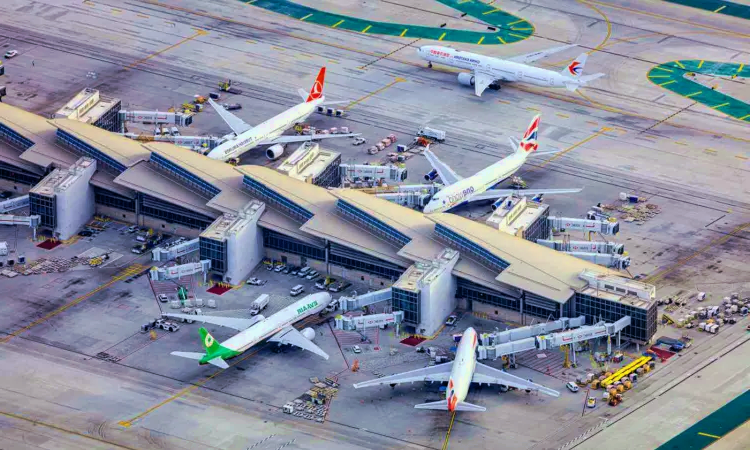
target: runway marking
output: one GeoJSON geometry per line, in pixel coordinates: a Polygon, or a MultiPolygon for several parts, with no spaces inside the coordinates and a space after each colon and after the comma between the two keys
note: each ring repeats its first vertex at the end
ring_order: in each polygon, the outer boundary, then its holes
{"type": "MultiPolygon", "coordinates": [[[[727,7],[724,5],[721,6],[712,12],[717,13],[721,11],[727,7]]],[[[701,434],[703,433],[698,433],[701,434]]]]}
{"type": "Polygon", "coordinates": [[[563,118],[569,118],[569,116],[565,114],[560,113],[556,113],[557,116],[563,118]]]}
{"type": "Polygon", "coordinates": [[[710,148],[706,148],[705,150],[704,148],[704,153],[712,154],[716,154],[717,152],[717,150],[710,148]]]}
{"type": "Polygon", "coordinates": [[[237,359],[226,369],[221,369],[206,378],[184,388],[168,398],[128,420],[124,421],[119,421],[118,425],[127,428],[131,427],[134,422],[141,419],[159,408],[167,404],[204,385],[213,378],[243,361],[253,356],[270,344],[267,343],[260,346],[255,350],[244,356],[237,357],[237,359]]]}
{"type": "Polygon", "coordinates": [[[188,37],[183,39],[176,43],[169,46],[135,62],[124,68],[126,69],[132,69],[145,62],[180,45],[192,40],[200,36],[208,35],[208,31],[200,30],[194,34],[188,37]]]}
{"type": "Polygon", "coordinates": [[[743,160],[748,160],[749,158],[742,155],[735,155],[735,159],[736,158],[743,160]]]}
{"type": "Polygon", "coordinates": [[[739,74],[743,69],[745,65],[744,63],[741,63],[736,73],[737,74],[739,74]]]}
{"type": "Polygon", "coordinates": [[[0,415],[15,419],[26,421],[35,425],[39,425],[59,431],[92,440],[120,448],[131,450],[137,450],[134,448],[93,436],[85,434],[72,430],[48,423],[11,413],[0,411],[0,415]]]}
{"type": "Polygon", "coordinates": [[[523,19],[519,20],[512,22],[506,25],[510,26],[515,25],[517,24],[525,21],[526,20],[523,19]]]}
{"type": "Polygon", "coordinates": [[[605,37],[603,41],[596,47],[586,54],[591,54],[599,50],[604,47],[611,36],[612,30],[612,24],[607,15],[597,7],[591,4],[587,1],[578,0],[582,3],[589,7],[600,15],[601,15],[605,22],[607,27],[607,32],[605,37]]]}
{"type": "Polygon", "coordinates": [[[305,16],[300,19],[302,21],[304,21],[310,17],[314,15],[312,14],[312,13],[305,16]]]}
{"type": "Polygon", "coordinates": [[[682,69],[685,69],[685,66],[679,61],[674,61],[674,63],[682,69]]]}
{"type": "Polygon", "coordinates": [[[467,3],[472,1],[474,0],[459,0],[458,3],[458,4],[462,4],[467,3]]]}
{"type": "Polygon", "coordinates": [[[256,1],[258,0],[246,0],[245,3],[247,4],[251,4],[255,2],[256,1]]]}
{"type": "Polygon", "coordinates": [[[657,84],[661,87],[677,82],[674,80],[670,80],[659,84],[657,84]]]}
{"type": "Polygon", "coordinates": [[[699,64],[698,64],[697,68],[700,69],[704,63],[704,60],[700,60],[699,64]]]}
{"type": "Polygon", "coordinates": [[[675,141],[675,144],[686,146],[688,146],[688,144],[680,141],[675,141]]]}
{"type": "Polygon", "coordinates": [[[684,96],[690,98],[696,95],[698,95],[702,93],[702,91],[697,91],[690,94],[684,96]]]}
{"type": "Polygon", "coordinates": [[[486,15],[491,14],[497,12],[501,10],[500,8],[494,8],[494,9],[487,11],[483,12],[482,15],[486,15]]]}
{"type": "Polygon", "coordinates": [[[408,30],[408,28],[405,28],[399,36],[400,37],[404,37],[404,36],[408,30]]]}
{"type": "Polygon", "coordinates": [[[714,109],[716,109],[729,105],[729,102],[727,102],[711,107],[714,109]]]}
{"type": "Polygon", "coordinates": [[[137,17],[146,18],[146,19],[150,18],[150,16],[138,13],[137,15],[136,13],[137,17]]]}
{"type": "Polygon", "coordinates": [[[485,36],[482,36],[478,42],[477,41],[477,45],[481,45],[485,38],[485,36]]]}
{"type": "Polygon", "coordinates": [[[332,28],[336,28],[340,25],[345,22],[345,19],[343,19],[341,20],[332,26],[332,28]]]}
{"type": "Polygon", "coordinates": [[[511,27],[512,30],[517,31],[526,31],[533,30],[533,28],[515,28],[511,27]]]}
{"type": "Polygon", "coordinates": [[[541,162],[538,166],[533,166],[523,172],[526,173],[531,172],[542,168],[551,162],[582,145],[600,136],[608,131],[612,131],[613,129],[609,127],[602,127],[600,130],[580,141],[572,145],[566,149],[562,151],[557,153],[550,158],[541,162]]]}
{"type": "Polygon", "coordinates": [[[340,64],[340,61],[332,60],[333,59],[328,59],[327,61],[334,64],[340,64]]]}
{"type": "MultiPolygon", "coordinates": [[[[524,39],[527,38],[524,36],[509,32],[508,35],[524,39]]],[[[498,37],[499,40],[500,38],[502,42],[504,42],[501,38],[498,37]]]]}
{"type": "Polygon", "coordinates": [[[118,281],[128,278],[145,269],[145,266],[141,266],[140,264],[134,264],[122,271],[119,275],[115,276],[109,281],[101,285],[95,289],[75,299],[40,318],[28,325],[10,334],[1,340],[0,339],[0,344],[5,344],[15,337],[42,323],[59,314],[101,291],[109,287],[118,281]]]}
{"type": "Polygon", "coordinates": [[[453,411],[450,422],[442,448],[442,450],[446,450],[448,446],[450,436],[454,422],[456,414],[456,413],[457,412],[453,411]]]}
{"type": "Polygon", "coordinates": [[[713,240],[692,254],[678,261],[673,265],[658,272],[648,277],[644,280],[646,283],[653,284],[668,275],[672,272],[683,266],[693,259],[715,246],[720,245],[729,240],[736,235],[749,227],[750,227],[750,223],[746,223],[737,226],[729,233],[713,240]]]}
{"type": "Polygon", "coordinates": [[[671,78],[671,76],[669,75],[648,75],[649,78],[671,78]]]}
{"type": "Polygon", "coordinates": [[[748,118],[750,118],[750,114],[746,115],[740,118],[740,120],[744,120],[748,118]]]}
{"type": "Polygon", "coordinates": [[[380,93],[398,83],[408,81],[405,79],[400,77],[396,77],[393,81],[382,87],[364,96],[359,99],[353,101],[348,105],[343,110],[348,110],[352,107],[371,97],[380,93]]]}
{"type": "Polygon", "coordinates": [[[657,66],[653,68],[656,69],[672,73],[674,71],[660,66],[657,66]]]}
{"type": "Polygon", "coordinates": [[[506,44],[506,40],[505,42],[502,37],[498,36],[497,38],[502,44],[506,44]]]}
{"type": "Polygon", "coordinates": [[[367,33],[368,30],[372,28],[372,25],[368,25],[367,27],[362,30],[362,33],[367,33]]]}
{"type": "Polygon", "coordinates": [[[438,41],[442,41],[445,37],[447,34],[447,32],[445,32],[439,37],[438,41]]]}
{"type": "Polygon", "coordinates": [[[274,46],[270,47],[275,50],[283,52],[284,50],[285,52],[285,49],[280,47],[274,46]]]}

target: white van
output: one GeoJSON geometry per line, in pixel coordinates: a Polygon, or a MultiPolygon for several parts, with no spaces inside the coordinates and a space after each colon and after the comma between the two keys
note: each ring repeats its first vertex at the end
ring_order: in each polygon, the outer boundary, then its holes
{"type": "Polygon", "coordinates": [[[304,287],[301,285],[297,285],[290,290],[290,295],[292,296],[296,296],[304,292],[304,287]]]}
{"type": "Polygon", "coordinates": [[[298,275],[301,278],[305,277],[312,269],[308,266],[306,266],[299,270],[298,275]]]}

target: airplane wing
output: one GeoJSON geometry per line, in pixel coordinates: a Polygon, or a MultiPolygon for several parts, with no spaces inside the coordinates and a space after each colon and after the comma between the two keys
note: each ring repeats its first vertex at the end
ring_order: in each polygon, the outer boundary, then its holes
{"type": "Polygon", "coordinates": [[[211,105],[237,136],[253,127],[242,120],[233,114],[226,110],[226,109],[209,98],[208,101],[211,105]]]}
{"type": "Polygon", "coordinates": [[[471,197],[470,201],[491,200],[495,200],[513,194],[524,196],[546,195],[557,194],[577,193],[583,190],[583,188],[572,188],[570,189],[491,189],[479,194],[477,194],[471,197]]]}
{"type": "Polygon", "coordinates": [[[520,389],[525,389],[536,390],[548,395],[555,397],[559,397],[559,392],[516,376],[509,374],[508,373],[477,362],[472,382],[479,383],[496,384],[503,385],[520,389]]]}
{"type": "MultiPolygon", "coordinates": [[[[447,410],[447,401],[443,400],[415,405],[416,410],[417,409],[447,410]]],[[[458,402],[455,407],[455,411],[465,411],[482,412],[486,411],[486,408],[481,406],[472,404],[465,402],[458,402]]]]}
{"type": "Polygon", "coordinates": [[[461,180],[463,178],[457,174],[447,165],[440,160],[431,150],[428,149],[423,152],[431,165],[437,172],[443,182],[447,186],[453,184],[461,180]]]}
{"type": "Polygon", "coordinates": [[[578,45],[572,44],[573,45],[568,45],[535,52],[531,53],[508,58],[506,60],[510,61],[524,64],[528,64],[537,60],[568,49],[578,45]]]}
{"type": "Polygon", "coordinates": [[[290,326],[283,329],[269,339],[270,342],[277,342],[283,344],[293,345],[316,354],[327,360],[329,359],[329,355],[304,336],[297,330],[290,326]]]}
{"type": "Polygon", "coordinates": [[[269,140],[261,141],[256,145],[269,145],[291,143],[334,138],[353,137],[361,135],[358,133],[349,133],[347,134],[326,134],[304,135],[285,135],[269,140]]]}
{"type": "Polygon", "coordinates": [[[166,312],[164,315],[172,318],[193,320],[197,322],[206,323],[232,328],[239,331],[242,331],[248,328],[265,318],[263,315],[257,315],[250,319],[226,317],[183,314],[175,314],[166,312]]]}
{"type": "Polygon", "coordinates": [[[474,73],[474,78],[475,96],[481,96],[484,91],[491,84],[497,79],[492,75],[481,71],[475,70],[474,73]]]}
{"type": "Polygon", "coordinates": [[[427,367],[393,375],[353,384],[356,389],[360,388],[386,384],[397,384],[410,382],[429,381],[434,381],[443,382],[449,380],[453,362],[427,367]]]}

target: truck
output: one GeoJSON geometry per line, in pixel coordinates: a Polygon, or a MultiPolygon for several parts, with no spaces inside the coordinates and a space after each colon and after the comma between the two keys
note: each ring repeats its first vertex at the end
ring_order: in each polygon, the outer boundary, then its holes
{"type": "Polygon", "coordinates": [[[665,337],[659,337],[656,342],[656,344],[663,344],[669,346],[670,351],[678,352],[685,348],[685,343],[679,340],[671,338],[665,337]]]}
{"type": "Polygon", "coordinates": [[[425,126],[422,126],[417,132],[417,136],[422,137],[433,139],[439,142],[444,142],[446,135],[445,131],[439,130],[425,126]]]}
{"type": "Polygon", "coordinates": [[[253,301],[251,305],[250,310],[251,315],[255,316],[268,305],[270,299],[268,294],[263,294],[253,301]]]}
{"type": "Polygon", "coordinates": [[[1,242],[0,243],[0,256],[7,256],[8,254],[8,249],[7,242],[5,241],[1,242]]]}

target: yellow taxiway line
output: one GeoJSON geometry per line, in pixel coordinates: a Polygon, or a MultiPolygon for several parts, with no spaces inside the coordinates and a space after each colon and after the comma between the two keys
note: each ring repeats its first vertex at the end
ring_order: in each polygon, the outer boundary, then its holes
{"type": "Polygon", "coordinates": [[[353,101],[344,108],[344,110],[348,110],[354,106],[369,98],[382,92],[389,88],[398,83],[408,81],[405,79],[400,77],[396,77],[393,81],[382,87],[364,96],[359,99],[353,101]]]}
{"type": "Polygon", "coordinates": [[[607,127],[602,127],[600,130],[578,142],[574,144],[566,149],[562,151],[557,153],[550,158],[542,162],[537,166],[533,166],[523,172],[526,173],[531,172],[535,170],[540,169],[547,165],[549,163],[582,145],[600,136],[608,131],[612,131],[614,129],[607,127]]]}
{"type": "Polygon", "coordinates": [[[134,68],[143,63],[159,55],[177,47],[200,36],[208,34],[208,32],[203,30],[198,30],[196,33],[190,36],[183,39],[178,42],[158,51],[127,66],[126,65],[126,69],[130,69],[134,68]]]}
{"type": "Polygon", "coordinates": [[[452,414],[449,426],[442,448],[442,450],[446,450],[448,446],[449,440],[453,425],[455,420],[456,413],[455,410],[452,414]]]}

